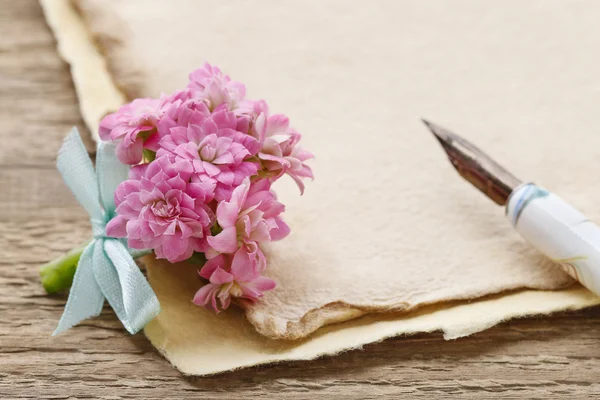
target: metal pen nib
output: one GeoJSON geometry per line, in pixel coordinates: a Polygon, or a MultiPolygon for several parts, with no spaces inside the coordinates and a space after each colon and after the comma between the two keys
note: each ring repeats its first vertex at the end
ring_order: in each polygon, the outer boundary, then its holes
{"type": "Polygon", "coordinates": [[[423,119],[422,120],[431,131],[440,143],[447,154],[452,164],[459,174],[496,203],[502,206],[506,204],[510,195],[522,182],[474,145],[463,138],[445,129],[423,119]]]}

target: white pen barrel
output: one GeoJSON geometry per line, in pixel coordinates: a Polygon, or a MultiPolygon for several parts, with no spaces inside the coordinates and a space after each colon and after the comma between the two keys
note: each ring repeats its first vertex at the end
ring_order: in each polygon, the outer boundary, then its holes
{"type": "Polygon", "coordinates": [[[506,213],[508,218],[520,235],[548,257],[562,266],[564,270],[590,290],[600,295],[600,227],[586,218],[583,214],[559,197],[534,184],[526,184],[519,187],[512,193],[506,206],[506,213]]]}

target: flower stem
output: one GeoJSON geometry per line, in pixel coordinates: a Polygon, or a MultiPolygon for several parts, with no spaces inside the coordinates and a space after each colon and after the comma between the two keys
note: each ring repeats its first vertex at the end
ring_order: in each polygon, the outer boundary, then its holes
{"type": "MultiPolygon", "coordinates": [[[[72,284],[76,269],[80,258],[84,250],[88,244],[73,249],[66,254],[42,266],[40,270],[41,283],[48,294],[56,293],[69,288],[72,284]]],[[[150,253],[150,250],[138,250],[130,249],[129,251],[134,260],[150,253]]]]}
{"type": "Polygon", "coordinates": [[[71,286],[78,262],[82,253],[86,246],[84,246],[73,249],[66,254],[44,265],[40,269],[40,275],[42,284],[47,293],[51,294],[59,292],[68,288],[71,286]]]}

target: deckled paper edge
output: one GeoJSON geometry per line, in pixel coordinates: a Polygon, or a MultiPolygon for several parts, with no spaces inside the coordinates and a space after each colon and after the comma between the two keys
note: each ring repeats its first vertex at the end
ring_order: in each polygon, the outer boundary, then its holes
{"type": "Polygon", "coordinates": [[[99,141],[98,132],[99,121],[108,113],[116,110],[127,101],[125,96],[119,91],[108,70],[107,62],[95,45],[91,34],[84,24],[83,20],[69,0],[39,0],[46,20],[56,39],[61,58],[69,64],[82,116],[95,141],[99,141]]]}
{"type": "Polygon", "coordinates": [[[286,341],[280,341],[282,345],[281,351],[274,353],[247,349],[255,354],[246,355],[245,361],[239,362],[214,360],[210,363],[203,363],[200,354],[182,354],[180,349],[169,349],[169,339],[159,321],[154,320],[144,329],[153,346],[185,375],[206,376],[258,365],[289,361],[312,360],[320,357],[335,355],[348,351],[360,349],[367,344],[376,343],[395,336],[407,336],[418,333],[427,333],[442,331],[446,340],[458,339],[489,328],[510,319],[521,318],[537,315],[547,315],[562,311],[576,310],[600,304],[600,299],[583,287],[577,285],[569,289],[554,291],[527,290],[491,296],[472,302],[465,301],[440,304],[426,307],[419,311],[402,315],[375,314],[322,328],[308,338],[286,345],[286,341]],[[527,310],[522,309],[524,304],[528,305],[527,310]]]}

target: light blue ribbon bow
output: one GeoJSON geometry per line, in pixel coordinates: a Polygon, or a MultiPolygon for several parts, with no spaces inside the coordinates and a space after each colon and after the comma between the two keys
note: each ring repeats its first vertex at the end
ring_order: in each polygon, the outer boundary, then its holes
{"type": "Polygon", "coordinates": [[[80,204],[85,208],[91,219],[93,238],[81,255],[64,312],[53,335],[62,333],[83,320],[100,314],[106,298],[125,327],[132,335],[136,333],[160,313],[160,305],[155,294],[126,247],[122,240],[105,236],[105,226],[115,214],[114,194],[118,184],[127,179],[129,167],[116,160],[114,145],[102,142],[98,147],[95,170],[77,130],[73,128],[61,147],[57,159],[57,166],[64,180],[80,204]]]}

